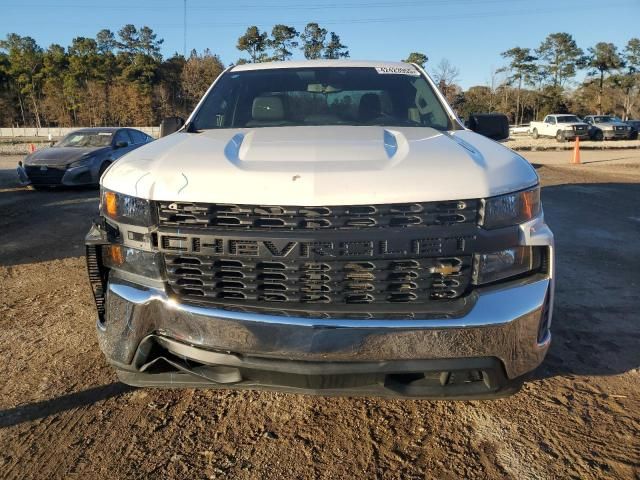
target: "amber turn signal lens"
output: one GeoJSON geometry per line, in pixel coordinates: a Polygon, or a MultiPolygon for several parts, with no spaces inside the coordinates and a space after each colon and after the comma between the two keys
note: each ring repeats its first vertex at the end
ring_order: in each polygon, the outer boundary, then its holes
{"type": "Polygon", "coordinates": [[[105,206],[107,215],[113,218],[117,216],[117,198],[114,192],[107,191],[104,196],[105,202],[105,206]]]}
{"type": "Polygon", "coordinates": [[[108,255],[113,265],[118,266],[124,264],[125,259],[123,250],[120,245],[110,245],[108,248],[108,255]]]}
{"type": "Polygon", "coordinates": [[[534,210],[539,207],[539,193],[536,194],[536,190],[530,190],[522,194],[522,204],[523,211],[528,219],[534,217],[534,210]]]}

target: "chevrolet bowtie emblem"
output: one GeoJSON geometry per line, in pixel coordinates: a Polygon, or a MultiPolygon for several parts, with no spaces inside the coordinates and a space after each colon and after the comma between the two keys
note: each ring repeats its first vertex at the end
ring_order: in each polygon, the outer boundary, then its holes
{"type": "Polygon", "coordinates": [[[430,268],[430,273],[445,275],[449,275],[461,272],[461,265],[444,264],[440,264],[430,268]]]}

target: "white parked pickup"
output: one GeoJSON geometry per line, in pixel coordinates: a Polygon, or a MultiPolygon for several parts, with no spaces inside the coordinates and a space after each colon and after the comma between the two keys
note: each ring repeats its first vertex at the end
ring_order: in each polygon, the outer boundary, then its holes
{"type": "Polygon", "coordinates": [[[578,136],[581,140],[585,140],[589,138],[589,125],[579,119],[577,116],[568,114],[554,114],[552,115],[547,115],[542,122],[531,122],[529,129],[529,133],[536,139],[540,137],[555,137],[560,142],[577,138],[578,136]]]}

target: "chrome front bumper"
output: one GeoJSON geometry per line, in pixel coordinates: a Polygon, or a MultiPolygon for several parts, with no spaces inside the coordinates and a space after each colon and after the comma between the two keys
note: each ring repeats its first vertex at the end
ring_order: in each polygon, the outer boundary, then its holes
{"type": "Polygon", "coordinates": [[[586,131],[565,130],[563,132],[566,139],[572,139],[576,137],[580,137],[582,139],[588,139],[589,135],[588,131],[587,131],[586,131]]]}
{"type": "Polygon", "coordinates": [[[206,362],[207,352],[229,353],[239,357],[256,357],[280,361],[325,363],[340,362],[389,362],[423,360],[495,358],[502,363],[508,379],[514,379],[534,369],[542,362],[550,342],[548,325],[540,332],[545,302],[551,302],[552,281],[547,278],[512,283],[507,287],[484,289],[468,297],[473,306],[466,315],[456,318],[417,320],[370,320],[294,318],[199,307],[177,303],[167,297],[163,290],[145,287],[112,277],[108,285],[105,323],[98,323],[98,335],[101,348],[110,362],[120,369],[135,368],[134,357],[144,339],[150,336],[169,340],[164,345],[183,345],[174,354],[187,359],[206,362]]]}
{"type": "Polygon", "coordinates": [[[630,132],[625,130],[626,131],[601,130],[603,131],[603,137],[608,140],[613,139],[627,139],[629,135],[630,132]]]}

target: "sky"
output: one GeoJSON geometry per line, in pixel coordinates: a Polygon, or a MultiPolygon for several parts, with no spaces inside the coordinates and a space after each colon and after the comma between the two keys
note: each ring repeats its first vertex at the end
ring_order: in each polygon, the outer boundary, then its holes
{"type": "MultiPolygon", "coordinates": [[[[210,49],[227,65],[246,55],[236,49],[237,39],[251,24],[269,30],[276,23],[291,25],[301,31],[308,22],[314,21],[330,31],[335,31],[349,48],[351,58],[371,60],[402,60],[412,51],[424,52],[430,58],[427,66],[430,71],[444,58],[460,70],[458,82],[464,89],[474,85],[486,85],[491,82],[492,72],[505,64],[499,53],[516,46],[536,48],[549,33],[564,31],[572,34],[581,48],[585,49],[600,41],[612,42],[622,49],[631,37],[640,37],[640,0],[323,0],[307,1],[281,0],[240,0],[228,1],[186,0],[187,51],[210,49]]],[[[116,31],[124,25],[149,26],[164,40],[162,52],[165,57],[184,52],[184,0],[102,0],[0,0],[0,39],[12,32],[33,37],[43,48],[54,42],[67,47],[75,36],[94,36],[100,29],[107,28],[116,31]]],[[[299,50],[293,58],[304,58],[299,50]]]]}

